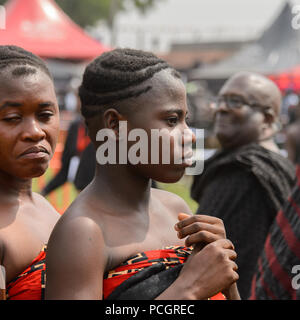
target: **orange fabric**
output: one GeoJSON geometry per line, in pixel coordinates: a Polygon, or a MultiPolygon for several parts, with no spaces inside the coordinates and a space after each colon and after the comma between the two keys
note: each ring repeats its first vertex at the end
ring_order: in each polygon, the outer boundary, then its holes
{"type": "MultiPolygon", "coordinates": [[[[185,262],[193,249],[185,247],[175,246],[173,247],[168,247],[164,249],[160,250],[153,250],[140,253],[133,257],[128,260],[115,269],[108,272],[104,275],[103,286],[103,298],[105,299],[121,284],[128,279],[133,275],[142,270],[156,263],[161,262],[165,264],[167,268],[174,267],[175,265],[182,264],[185,262]]],[[[222,293],[218,293],[218,294],[210,298],[210,300],[226,300],[222,293]]]]}
{"type": "Polygon", "coordinates": [[[25,270],[18,276],[7,285],[7,300],[40,300],[44,298],[45,280],[45,264],[46,250],[46,246],[44,246],[39,254],[25,270]]]}
{"type": "Polygon", "coordinates": [[[221,292],[217,294],[209,299],[210,300],[226,300],[225,296],[221,293],[221,292]]]}
{"type": "Polygon", "coordinates": [[[84,125],[82,124],[81,123],[78,129],[77,144],[77,151],[80,153],[82,153],[89,144],[91,141],[89,137],[86,133],[86,129],[84,125]]]}

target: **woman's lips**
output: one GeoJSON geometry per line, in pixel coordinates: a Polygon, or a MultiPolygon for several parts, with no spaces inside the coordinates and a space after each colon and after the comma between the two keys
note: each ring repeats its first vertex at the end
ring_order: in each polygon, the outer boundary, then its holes
{"type": "Polygon", "coordinates": [[[194,162],[194,157],[189,157],[191,158],[184,158],[183,160],[183,164],[187,166],[192,166],[194,162]]]}
{"type": "Polygon", "coordinates": [[[19,157],[21,158],[30,159],[39,159],[44,158],[50,155],[49,154],[49,153],[45,147],[41,146],[36,146],[29,148],[22,153],[21,154],[19,157]]]}
{"type": "Polygon", "coordinates": [[[184,154],[181,160],[182,165],[186,167],[192,165],[194,161],[194,154],[192,150],[190,150],[184,154]]]}
{"type": "Polygon", "coordinates": [[[30,159],[37,159],[44,158],[48,156],[48,153],[42,152],[30,152],[32,153],[27,153],[21,156],[21,158],[30,159]]]}

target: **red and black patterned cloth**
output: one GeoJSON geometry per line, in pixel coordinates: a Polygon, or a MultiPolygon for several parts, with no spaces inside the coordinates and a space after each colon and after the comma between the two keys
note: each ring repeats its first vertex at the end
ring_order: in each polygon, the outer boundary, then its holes
{"type": "MultiPolygon", "coordinates": [[[[154,250],[140,253],[132,257],[115,269],[105,274],[103,286],[103,295],[104,299],[114,299],[112,300],[125,299],[150,300],[156,297],[175,281],[184,263],[191,253],[192,249],[178,246],[176,247],[170,247],[160,250],[154,250]]],[[[46,254],[46,246],[44,246],[39,254],[25,270],[7,285],[7,300],[43,300],[46,282],[45,262],[46,254]]],[[[225,300],[224,295],[220,293],[210,298],[212,300],[225,300]]]]}
{"type": "Polygon", "coordinates": [[[38,255],[32,262],[23,272],[10,282],[7,284],[7,288],[6,293],[7,293],[6,300],[39,300],[44,299],[45,283],[46,280],[45,269],[46,246],[43,247],[38,255]]]}
{"type": "MultiPolygon", "coordinates": [[[[161,250],[153,250],[140,253],[132,257],[115,269],[108,272],[104,275],[103,290],[103,298],[111,300],[130,300],[134,299],[139,300],[151,300],[155,298],[175,281],[183,265],[192,251],[192,249],[180,246],[176,246],[172,247],[168,247],[161,250]]],[[[226,300],[223,294],[220,293],[210,299],[214,300],[226,300]]]]}

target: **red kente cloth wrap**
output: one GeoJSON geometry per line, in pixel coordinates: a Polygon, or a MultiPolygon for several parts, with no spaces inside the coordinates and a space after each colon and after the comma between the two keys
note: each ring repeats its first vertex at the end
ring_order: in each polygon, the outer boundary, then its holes
{"type": "MultiPolygon", "coordinates": [[[[115,269],[108,272],[104,274],[103,289],[103,298],[105,299],[119,286],[125,281],[135,274],[144,269],[158,263],[164,263],[167,269],[184,263],[193,250],[190,248],[179,246],[172,246],[164,249],[147,251],[142,253],[139,253],[121,264],[120,266],[115,269]]],[[[213,300],[224,300],[226,299],[222,293],[219,293],[209,299],[213,300]]]]}
{"type": "Polygon", "coordinates": [[[39,254],[25,270],[19,275],[9,283],[7,285],[7,300],[39,300],[44,299],[45,281],[45,265],[46,249],[45,245],[41,250],[39,254]]]}

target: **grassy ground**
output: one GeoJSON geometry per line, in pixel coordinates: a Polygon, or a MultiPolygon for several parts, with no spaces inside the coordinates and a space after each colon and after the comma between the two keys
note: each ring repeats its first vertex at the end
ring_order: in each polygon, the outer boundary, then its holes
{"type": "MultiPolygon", "coordinates": [[[[65,183],[64,185],[58,188],[54,191],[52,192],[46,197],[51,204],[56,208],[58,212],[63,213],[76,197],[78,193],[76,189],[73,184],[69,183],[65,183]]],[[[38,178],[34,179],[33,178],[33,183],[32,187],[34,192],[40,192],[46,184],[54,175],[54,170],[50,168],[49,168],[44,175],[38,178]]]]}

